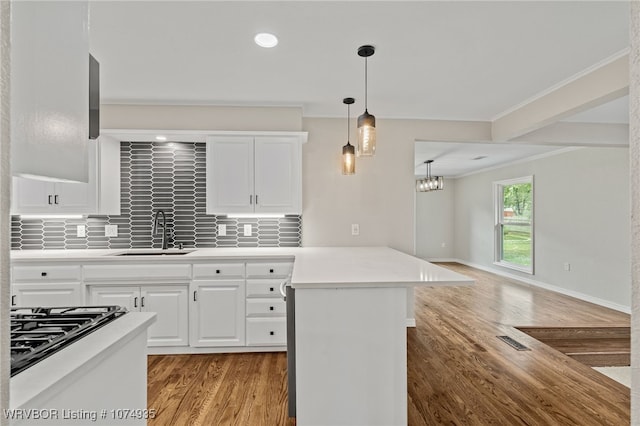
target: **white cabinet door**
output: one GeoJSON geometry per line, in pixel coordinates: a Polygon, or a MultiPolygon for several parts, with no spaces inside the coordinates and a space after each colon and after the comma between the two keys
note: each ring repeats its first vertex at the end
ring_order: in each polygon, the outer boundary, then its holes
{"type": "Polygon", "coordinates": [[[37,2],[24,1],[11,3],[11,165],[13,175],[34,175],[74,181],[88,182],[87,152],[89,105],[89,18],[87,1],[37,2]]]}
{"type": "Polygon", "coordinates": [[[74,306],[83,305],[82,300],[81,287],[80,283],[21,283],[11,285],[12,293],[11,304],[14,306],[29,307],[74,306]]]}
{"type": "Polygon", "coordinates": [[[13,177],[13,185],[11,213],[15,215],[20,214],[83,214],[120,215],[120,142],[107,136],[101,136],[98,141],[93,140],[87,142],[89,149],[89,183],[56,182],[18,177],[13,177]]]}
{"type": "Polygon", "coordinates": [[[148,331],[148,346],[187,346],[189,342],[188,325],[188,290],[186,286],[145,286],[141,288],[141,309],[146,312],[157,312],[156,322],[149,327],[148,331]]]}
{"type": "Polygon", "coordinates": [[[91,201],[92,201],[89,184],[83,183],[63,183],[59,182],[55,183],[48,181],[17,177],[13,177],[13,197],[12,214],[53,214],[72,213],[79,214],[92,212],[91,201]]]}
{"type": "Polygon", "coordinates": [[[140,308],[140,288],[134,286],[130,287],[110,286],[90,286],[89,297],[90,305],[110,306],[112,305],[123,306],[132,312],[138,312],[140,308]]]}
{"type": "Polygon", "coordinates": [[[254,192],[253,137],[233,137],[231,138],[209,138],[207,144],[207,164],[206,168],[207,190],[207,213],[212,214],[239,213],[253,213],[255,203],[254,192]]]}
{"type": "Polygon", "coordinates": [[[286,137],[255,137],[255,213],[274,213],[297,214],[301,213],[301,153],[300,144],[297,139],[286,137]]]}
{"type": "Polygon", "coordinates": [[[243,346],[245,342],[245,305],[244,280],[222,280],[220,281],[193,281],[191,289],[191,346],[199,347],[214,346],[243,346]]]}

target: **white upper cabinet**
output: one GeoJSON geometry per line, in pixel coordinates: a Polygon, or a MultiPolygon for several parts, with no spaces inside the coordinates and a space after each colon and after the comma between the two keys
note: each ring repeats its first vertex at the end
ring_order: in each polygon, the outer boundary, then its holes
{"type": "Polygon", "coordinates": [[[13,176],[36,176],[82,182],[88,182],[88,177],[89,69],[88,4],[84,1],[64,1],[46,2],[16,1],[11,4],[11,163],[13,176]]]}
{"type": "Polygon", "coordinates": [[[301,145],[304,141],[300,134],[288,136],[217,136],[207,138],[207,214],[255,213],[260,214],[301,214],[302,208],[301,145]]]}
{"type": "Polygon", "coordinates": [[[89,183],[58,182],[20,177],[13,177],[13,184],[11,214],[83,214],[120,215],[120,141],[106,136],[102,136],[97,140],[88,140],[84,142],[89,148],[89,183]]]}

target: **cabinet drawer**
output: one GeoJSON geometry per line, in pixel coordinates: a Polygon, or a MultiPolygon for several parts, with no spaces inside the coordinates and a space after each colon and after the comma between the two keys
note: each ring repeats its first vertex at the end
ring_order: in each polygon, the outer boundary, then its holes
{"type": "Polygon", "coordinates": [[[60,280],[80,281],[81,275],[81,270],[80,266],[14,266],[12,274],[12,282],[36,282],[60,280]]]}
{"type": "Polygon", "coordinates": [[[271,299],[247,299],[246,304],[246,316],[286,316],[286,305],[285,300],[273,298],[271,299]]]}
{"type": "Polygon", "coordinates": [[[231,263],[227,264],[195,264],[193,267],[193,271],[194,279],[201,279],[205,278],[209,279],[214,278],[223,278],[227,279],[232,278],[236,279],[239,278],[244,278],[244,273],[245,271],[243,263],[231,263]]]}
{"type": "Polygon", "coordinates": [[[286,318],[247,318],[246,341],[248,346],[282,346],[286,345],[286,318]]]}
{"type": "Polygon", "coordinates": [[[271,279],[253,280],[247,279],[246,292],[247,297],[267,297],[282,298],[281,294],[279,289],[282,282],[285,281],[285,278],[278,279],[271,279]]]}
{"type": "Polygon", "coordinates": [[[154,282],[170,280],[186,280],[190,279],[191,271],[191,264],[177,264],[173,265],[161,264],[136,265],[122,264],[116,265],[88,265],[84,267],[84,276],[85,280],[98,281],[127,281],[131,280],[140,281],[150,281],[154,282]]]}
{"type": "Polygon", "coordinates": [[[291,272],[293,268],[293,263],[289,262],[271,262],[267,263],[247,263],[247,278],[286,278],[291,272]]]}

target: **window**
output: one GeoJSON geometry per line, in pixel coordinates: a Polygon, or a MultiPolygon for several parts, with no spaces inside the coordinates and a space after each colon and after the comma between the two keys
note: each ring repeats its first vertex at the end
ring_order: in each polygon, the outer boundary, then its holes
{"type": "Polygon", "coordinates": [[[533,175],[516,179],[494,182],[495,212],[495,263],[502,266],[533,274],[534,252],[534,227],[533,214],[534,210],[533,175]]]}

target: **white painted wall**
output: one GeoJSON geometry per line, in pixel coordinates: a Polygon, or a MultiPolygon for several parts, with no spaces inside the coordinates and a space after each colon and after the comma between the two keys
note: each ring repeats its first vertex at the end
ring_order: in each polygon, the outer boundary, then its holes
{"type": "Polygon", "coordinates": [[[455,195],[455,257],[475,265],[502,271],[598,299],[629,308],[631,304],[629,217],[629,152],[627,148],[583,148],[552,156],[488,171],[457,179],[455,195]],[[493,265],[494,241],[494,226],[492,185],[493,181],[534,175],[535,253],[534,276],[493,265]],[[571,263],[571,271],[563,270],[563,262],[571,263]]]}
{"type": "MultiPolygon", "coordinates": [[[[341,148],[346,142],[346,119],[308,118],[303,119],[303,129],[309,133],[309,142],[303,146],[303,246],[388,246],[413,255],[415,234],[414,223],[415,210],[414,205],[415,188],[414,165],[414,145],[416,140],[434,139],[444,141],[489,140],[489,123],[416,120],[377,120],[377,148],[375,157],[356,158],[356,175],[342,176],[340,166],[341,148]],[[351,236],[351,226],[354,222],[360,224],[360,236],[351,236]]],[[[352,145],[355,138],[355,129],[351,130],[352,145]]]]}
{"type": "Polygon", "coordinates": [[[454,199],[456,179],[445,179],[443,190],[430,192],[416,193],[416,255],[427,260],[450,259],[454,257],[455,213],[454,199]],[[441,247],[444,242],[445,247],[441,247]]]}
{"type": "MultiPolygon", "coordinates": [[[[2,1],[0,5],[0,412],[9,407],[10,345],[10,318],[9,314],[10,306],[10,194],[11,183],[9,111],[9,102],[10,82],[8,72],[10,68],[9,40],[10,12],[10,2],[2,1]]],[[[0,416],[0,426],[9,423],[4,416],[0,416]]]]}
{"type": "Polygon", "coordinates": [[[632,355],[631,366],[632,372],[631,395],[631,424],[636,425],[640,424],[640,355],[640,303],[640,2],[633,1],[630,6],[630,92],[629,96],[630,102],[630,161],[631,225],[630,229],[631,239],[631,266],[630,270],[632,279],[632,320],[631,329],[632,355]]]}

